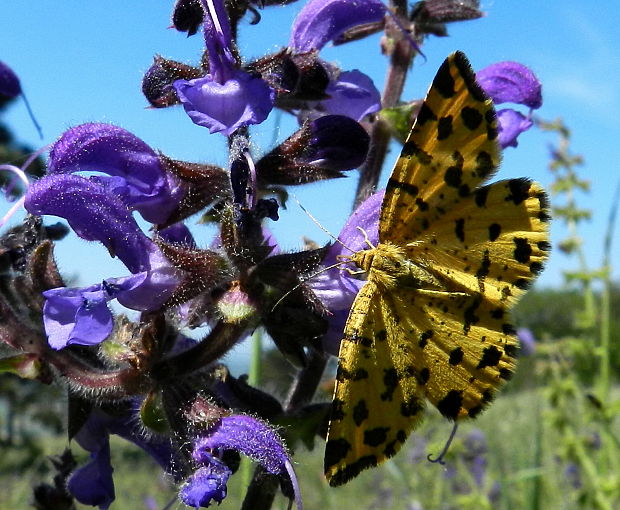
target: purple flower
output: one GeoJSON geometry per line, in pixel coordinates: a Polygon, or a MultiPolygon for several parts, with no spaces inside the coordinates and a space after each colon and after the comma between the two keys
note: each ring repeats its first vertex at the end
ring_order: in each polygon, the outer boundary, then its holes
{"type": "Polygon", "coordinates": [[[356,26],[382,20],[386,13],[386,6],[379,0],[309,0],[301,10],[294,21],[290,39],[289,46],[299,53],[322,49],[326,43],[336,39],[346,31],[356,26]]]}
{"type": "Polygon", "coordinates": [[[520,344],[521,354],[525,356],[533,355],[536,349],[536,340],[531,330],[527,328],[518,328],[516,333],[520,344]]]}
{"type": "Polygon", "coordinates": [[[227,495],[227,482],[232,472],[223,462],[207,453],[205,453],[203,459],[203,465],[196,470],[194,474],[190,476],[182,487],[179,493],[180,499],[187,505],[195,508],[204,507],[208,507],[213,500],[220,504],[227,495]]]}
{"type": "Polygon", "coordinates": [[[107,509],[115,499],[115,493],[112,475],[113,469],[111,465],[109,435],[115,434],[135,444],[144,450],[150,455],[168,472],[172,472],[174,460],[174,453],[169,440],[155,436],[146,437],[140,433],[135,423],[135,413],[131,411],[124,412],[119,416],[112,416],[99,409],[94,409],[75,437],[79,445],[90,453],[91,461],[75,470],[69,479],[67,485],[68,490],[79,502],[87,505],[96,506],[103,510],[107,509]]]}
{"type": "Polygon", "coordinates": [[[11,99],[16,97],[22,93],[22,91],[19,79],[13,70],[7,65],[4,62],[0,61],[0,95],[11,99]]]}
{"type": "MultiPolygon", "coordinates": [[[[197,439],[194,446],[193,457],[196,463],[205,470],[197,473],[189,479],[188,483],[185,487],[185,491],[192,494],[193,501],[204,501],[209,502],[212,498],[219,502],[225,495],[225,484],[229,474],[222,468],[221,464],[213,455],[226,450],[234,450],[239,451],[260,464],[269,472],[276,475],[283,475],[288,474],[293,485],[297,506],[301,510],[302,506],[297,480],[286,449],[279,435],[268,425],[252,417],[244,415],[234,415],[221,418],[208,430],[206,435],[197,439]],[[203,487],[204,495],[199,494],[198,487],[203,487]]],[[[182,490],[181,498],[185,501],[182,490]]]]}
{"type": "MultiPolygon", "coordinates": [[[[346,271],[344,265],[324,272],[312,279],[309,283],[313,291],[330,311],[334,315],[330,318],[328,331],[323,338],[323,346],[327,352],[337,355],[344,325],[355,296],[366,281],[355,278],[346,271]]],[[[370,242],[375,246],[378,242],[378,226],[380,209],[385,191],[380,191],[367,198],[354,212],[347,221],[338,238],[343,244],[335,243],[330,249],[324,261],[324,266],[328,267],[337,263],[340,256],[346,256],[354,252],[369,248],[362,230],[366,233],[370,242]]]]}
{"type": "Polygon", "coordinates": [[[241,70],[233,55],[231,31],[227,13],[222,0],[200,0],[205,11],[204,22],[204,33],[209,61],[209,73],[204,77],[191,80],[178,80],[174,82],[174,87],[185,110],[195,124],[209,128],[210,133],[220,132],[228,136],[240,127],[259,123],[265,120],[273,107],[275,99],[275,91],[259,77],[241,70]]]}
{"type": "Polygon", "coordinates": [[[195,124],[208,128],[211,134],[220,132],[227,136],[240,127],[263,122],[271,111],[275,98],[275,93],[262,79],[251,75],[242,70],[236,70],[231,78],[222,83],[218,82],[210,75],[189,81],[183,80],[176,80],[174,86],[187,114],[195,124]]]}
{"type": "Polygon", "coordinates": [[[526,116],[511,109],[502,109],[497,112],[499,131],[499,142],[503,149],[510,146],[516,147],[518,135],[530,128],[533,124],[530,118],[532,110],[539,108],[542,104],[542,88],[541,84],[532,71],[524,65],[514,62],[500,62],[487,67],[476,73],[476,79],[480,85],[496,104],[510,102],[530,107],[530,113],[526,116]]]}
{"type": "Polygon", "coordinates": [[[50,345],[57,350],[71,343],[91,345],[101,342],[111,331],[111,315],[105,302],[115,298],[125,306],[138,310],[153,310],[159,308],[170,296],[180,281],[177,270],[168,262],[159,249],[139,228],[126,204],[98,181],[71,174],[53,174],[45,177],[30,186],[25,199],[25,207],[31,214],[40,215],[50,214],[65,218],[77,235],[86,240],[95,240],[104,244],[110,253],[118,257],[133,274],[127,277],[106,280],[101,284],[81,289],[64,288],[52,289],[44,294],[50,301],[44,305],[44,322],[50,345]]]}
{"type": "Polygon", "coordinates": [[[155,223],[164,223],[183,197],[185,189],[175,177],[162,169],[159,157],[146,143],[131,133],[117,126],[99,123],[86,123],[67,130],[52,147],[48,164],[48,175],[63,174],[85,171],[101,172],[109,175],[94,178],[107,187],[116,195],[124,200],[128,207],[139,212],[148,221],[155,223]]]}
{"type": "Polygon", "coordinates": [[[93,345],[100,343],[110,334],[113,328],[113,319],[107,306],[108,296],[102,284],[79,289],[73,288],[57,288],[49,290],[43,293],[46,300],[44,305],[43,314],[44,325],[50,346],[55,349],[60,349],[70,344],[93,345]]]}
{"type": "Polygon", "coordinates": [[[320,102],[317,108],[323,110],[329,114],[344,115],[358,121],[362,120],[366,116],[381,110],[381,97],[371,78],[358,70],[341,72],[336,82],[331,80],[325,91],[329,98],[320,102]]]}

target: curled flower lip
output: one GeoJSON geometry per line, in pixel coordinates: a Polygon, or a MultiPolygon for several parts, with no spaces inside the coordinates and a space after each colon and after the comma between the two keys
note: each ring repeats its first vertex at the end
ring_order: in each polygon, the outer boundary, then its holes
{"type": "Polygon", "coordinates": [[[533,124],[530,118],[531,110],[539,108],[542,104],[542,85],[532,71],[522,64],[515,62],[499,62],[483,69],[476,73],[476,80],[496,104],[509,102],[526,106],[530,108],[530,114],[526,116],[512,109],[502,109],[497,112],[499,135],[498,140],[502,148],[517,146],[517,139],[519,135],[530,128],[533,124]]]}
{"type": "Polygon", "coordinates": [[[294,21],[289,44],[294,50],[300,53],[321,49],[328,42],[337,38],[349,29],[359,25],[381,20],[386,15],[386,7],[380,0],[309,0],[302,9],[294,21]]]}
{"type": "Polygon", "coordinates": [[[106,185],[132,209],[137,210],[148,221],[155,223],[164,223],[183,197],[185,190],[175,177],[163,170],[159,157],[144,141],[122,128],[113,125],[100,123],[86,123],[67,130],[51,148],[48,166],[48,175],[66,174],[82,171],[101,172],[110,175],[97,177],[100,183],[106,185]]]}

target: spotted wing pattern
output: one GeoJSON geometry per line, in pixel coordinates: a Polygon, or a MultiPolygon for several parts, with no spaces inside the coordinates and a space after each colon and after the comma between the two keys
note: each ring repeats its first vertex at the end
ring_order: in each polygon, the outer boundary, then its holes
{"type": "Polygon", "coordinates": [[[509,319],[509,309],[541,270],[549,249],[547,223],[549,219],[546,195],[540,186],[524,178],[482,185],[497,169],[500,153],[493,105],[478,86],[465,55],[458,52],[447,58],[437,73],[387,186],[379,223],[379,245],[358,259],[373,258],[367,281],[354,302],[344,331],[326,450],[325,469],[330,485],[339,485],[395,454],[422,416],[424,402],[427,398],[443,415],[452,420],[476,416],[492,399],[495,392],[512,374],[519,346],[509,319]],[[375,266],[377,255],[391,254],[391,265],[375,266]],[[413,266],[410,279],[393,268],[413,266]],[[395,271],[393,278],[385,273],[387,266],[395,271]]]}
{"type": "Polygon", "coordinates": [[[329,437],[326,445],[325,462],[325,473],[331,485],[339,485],[356,476],[362,470],[376,465],[397,452],[421,417],[424,401],[417,388],[417,382],[412,373],[405,377],[397,371],[403,360],[402,353],[394,349],[393,339],[402,337],[396,314],[391,311],[390,295],[381,292],[375,282],[371,280],[364,285],[356,297],[349,316],[341,345],[336,388],[331,411],[329,437]]]}

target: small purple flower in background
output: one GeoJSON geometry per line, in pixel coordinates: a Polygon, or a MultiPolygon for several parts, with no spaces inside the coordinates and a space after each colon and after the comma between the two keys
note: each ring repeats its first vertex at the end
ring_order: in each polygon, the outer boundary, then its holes
{"type": "Polygon", "coordinates": [[[208,505],[212,499],[220,503],[226,496],[226,482],[231,473],[230,469],[217,458],[217,454],[229,450],[237,450],[262,465],[265,470],[275,475],[288,476],[292,484],[294,496],[298,509],[302,510],[302,503],[295,473],[282,440],[270,426],[250,416],[242,415],[234,415],[221,418],[209,428],[204,436],[198,438],[194,444],[193,457],[199,468],[186,482],[180,493],[181,498],[186,504],[196,507],[208,505]]]}
{"type": "Polygon", "coordinates": [[[536,349],[536,339],[533,334],[531,330],[527,328],[518,328],[516,333],[518,339],[520,343],[520,353],[524,356],[529,356],[533,355],[536,349]]]}
{"type": "Polygon", "coordinates": [[[185,110],[195,124],[209,128],[210,133],[221,133],[228,136],[240,127],[263,122],[274,106],[275,92],[261,78],[241,70],[233,55],[231,31],[227,13],[222,0],[200,0],[205,11],[204,22],[204,34],[209,60],[209,72],[205,77],[189,80],[176,80],[174,87],[185,110]]]}
{"type": "Polygon", "coordinates": [[[540,108],[542,104],[542,85],[531,70],[525,66],[516,62],[501,62],[489,66],[476,73],[477,82],[496,104],[510,102],[530,107],[530,112],[526,116],[512,109],[502,109],[497,111],[499,130],[499,142],[502,148],[517,146],[517,137],[532,126],[531,115],[532,110],[540,108]]]}

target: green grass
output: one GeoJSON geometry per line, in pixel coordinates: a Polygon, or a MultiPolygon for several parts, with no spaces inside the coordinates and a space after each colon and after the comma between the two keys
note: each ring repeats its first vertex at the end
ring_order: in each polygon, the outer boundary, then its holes
{"type": "MultiPolygon", "coordinates": [[[[379,468],[366,471],[344,487],[330,488],[322,476],[322,445],[319,439],[313,452],[299,450],[294,460],[301,485],[305,506],[309,510],[346,509],[355,501],[355,510],[370,509],[386,510],[415,508],[416,503],[424,509],[487,509],[502,510],[543,509],[547,510],[581,508],[576,502],[578,493],[565,482],[564,467],[556,458],[562,446],[556,433],[547,426],[544,417],[550,410],[540,389],[515,392],[504,391],[485,413],[476,420],[462,425],[446,460],[448,468],[456,468],[456,479],[446,478],[446,467],[428,462],[425,455],[438,453],[449,435],[452,425],[429,409],[429,416],[396,457],[379,468]],[[481,488],[477,486],[463,463],[463,440],[476,427],[484,432],[488,443],[486,480],[481,488]],[[497,498],[492,505],[487,495],[495,487],[497,498]],[[461,490],[456,492],[453,485],[457,482],[461,490]]],[[[152,496],[161,508],[175,495],[174,489],[155,464],[126,442],[114,437],[112,446],[117,497],[112,509],[145,509],[145,497],[152,496]]],[[[0,510],[28,508],[31,483],[52,480],[43,456],[61,452],[66,445],[64,439],[51,437],[41,441],[40,455],[17,476],[13,475],[15,466],[24,462],[24,453],[17,448],[5,448],[0,462],[0,510]]],[[[221,506],[222,510],[239,508],[243,492],[238,474],[229,482],[229,496],[221,506]]],[[[279,495],[273,509],[286,510],[289,501],[279,495]]],[[[170,508],[184,508],[177,500],[170,508]]],[[[85,458],[76,445],[73,452],[85,458]]]]}

